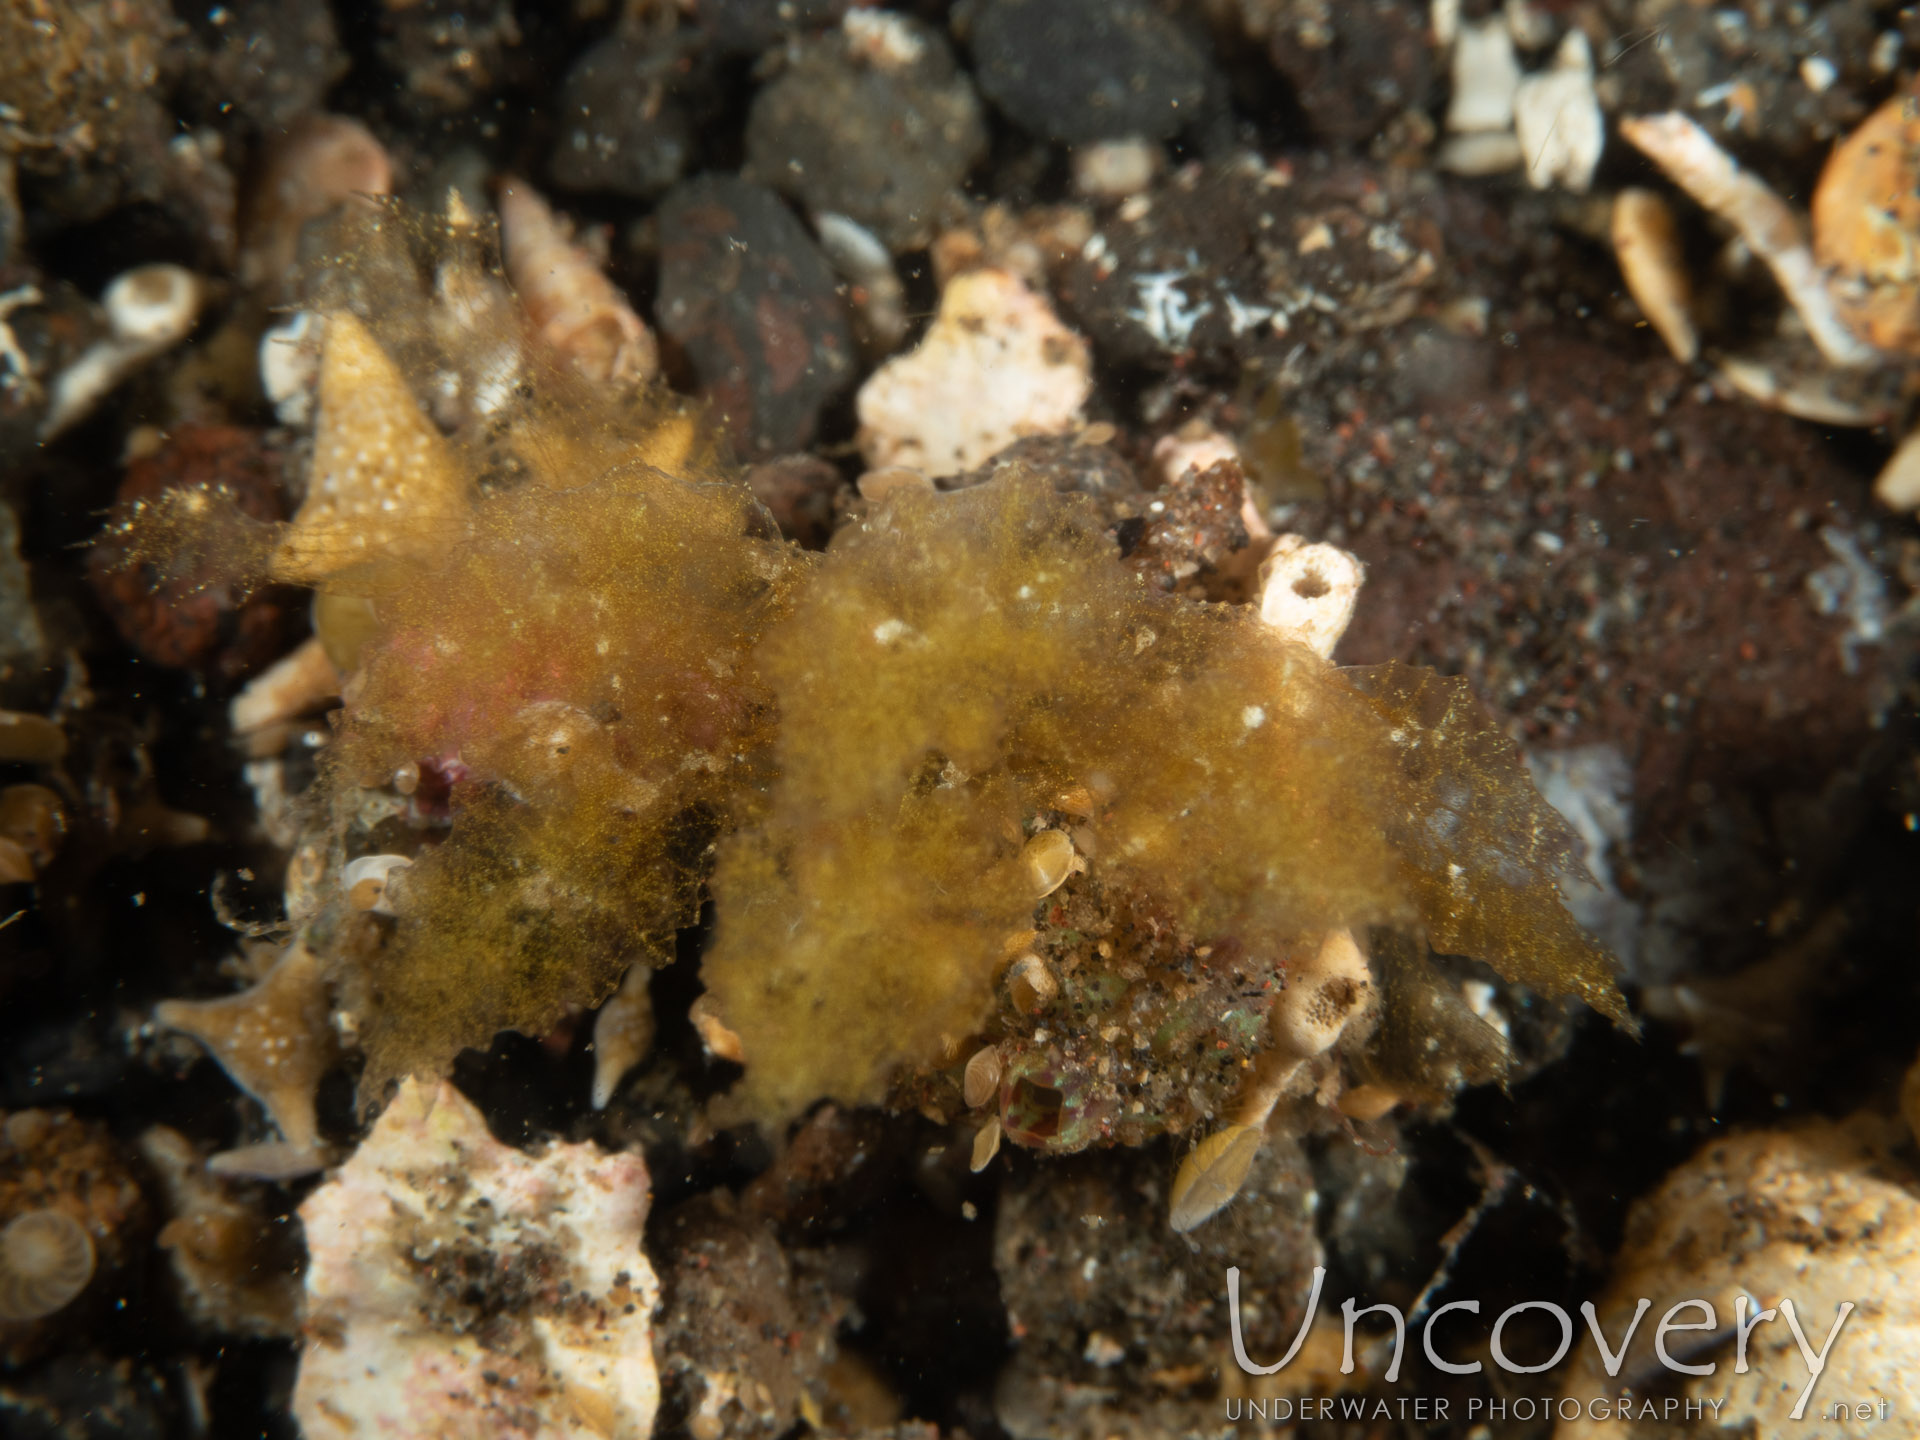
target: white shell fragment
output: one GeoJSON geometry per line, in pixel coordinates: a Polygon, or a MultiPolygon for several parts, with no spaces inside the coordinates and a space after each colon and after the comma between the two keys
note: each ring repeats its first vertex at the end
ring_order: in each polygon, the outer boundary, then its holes
{"type": "Polygon", "coordinates": [[[1877,501],[1891,509],[1903,511],[1920,510],[1920,429],[1904,438],[1876,478],[1873,492],[1877,501]]]}
{"type": "Polygon", "coordinates": [[[1690,363],[1699,353],[1699,340],[1692,316],[1691,284],[1670,207],[1656,191],[1628,187],[1616,197],[1611,214],[1611,238],[1622,274],[1636,303],[1676,358],[1690,363]]]}
{"type": "Polygon", "coordinates": [[[408,1079],[352,1158],[300,1207],[311,1258],[307,1276],[307,1333],[293,1407],[306,1440],[395,1440],[454,1436],[485,1440],[644,1440],[651,1431],[660,1394],[650,1334],[659,1285],[639,1243],[650,1199],[645,1164],[637,1153],[603,1154],[590,1144],[556,1144],[535,1156],[494,1141],[478,1111],[451,1086],[408,1079]]]}
{"type": "Polygon", "coordinates": [[[919,347],[884,364],[858,392],[859,446],[868,467],[907,466],[936,478],[971,470],[1025,435],[1066,433],[1078,427],[1091,387],[1091,358],[1086,342],[1058,320],[1049,303],[1010,271],[980,268],[956,276],[945,288],[937,317],[919,347]]]}
{"type": "Polygon", "coordinates": [[[638,963],[631,966],[615,994],[604,1004],[595,1019],[593,1032],[594,1072],[591,1096],[593,1109],[604,1109],[628,1071],[644,1057],[654,1038],[655,1026],[649,985],[653,972],[649,966],[638,963]]]}
{"type": "Polygon", "coordinates": [[[1164,148],[1155,142],[1137,138],[1097,141],[1074,149],[1071,156],[1072,183],[1075,194],[1094,200],[1120,200],[1147,190],[1165,167],[1166,159],[1164,148]]]}
{"type": "Polygon", "coordinates": [[[1605,123],[1594,87],[1594,69],[1590,43],[1584,33],[1574,28],[1566,34],[1549,68],[1521,80],[1514,97],[1514,126],[1532,186],[1543,190],[1556,184],[1580,194],[1588,190],[1605,144],[1605,123]]]}
{"type": "Polygon", "coordinates": [[[41,436],[51,439],[91,412],[95,405],[143,365],[188,336],[198,319],[206,290],[198,276],[178,265],[158,263],[135,267],[111,281],[101,299],[111,333],[93,344],[54,379],[41,436]]]}
{"type": "Polygon", "coordinates": [[[317,312],[302,310],[264,331],[259,342],[258,361],[262,389],[282,424],[303,429],[311,425],[316,402],[325,319],[317,312]]]}
{"type": "Polygon", "coordinates": [[[1799,215],[1763,181],[1742,168],[1691,118],[1677,111],[1660,115],[1625,119],[1620,122],[1621,135],[1650,158],[1700,205],[1732,224],[1749,248],[1765,262],[1821,352],[1833,365],[1858,366],[1873,363],[1877,353],[1853,336],[1840,319],[1799,215]]]}
{"type": "Polygon", "coordinates": [[[1328,659],[1353,618],[1365,572],[1362,563],[1350,553],[1325,543],[1308,544],[1300,535],[1281,535],[1261,570],[1260,614],[1263,622],[1288,638],[1311,649],[1328,659]]]}
{"type": "Polygon", "coordinates": [[[1451,61],[1452,94],[1445,127],[1452,134],[1508,131],[1513,126],[1515,97],[1522,78],[1511,32],[1503,17],[1496,17],[1461,27],[1451,61]]]}
{"type": "Polygon", "coordinates": [[[319,638],[310,638],[250,681],[229,704],[229,723],[235,735],[246,735],[318,710],[340,694],[340,678],[319,638]]]}
{"type": "Polygon", "coordinates": [[[354,910],[369,911],[390,916],[396,913],[389,890],[395,870],[405,870],[413,864],[411,858],[395,854],[378,854],[358,857],[346,863],[341,869],[339,883],[354,910]]]}
{"type": "Polygon", "coordinates": [[[889,250],[872,232],[846,216],[829,212],[813,217],[821,247],[836,270],[852,286],[851,298],[879,350],[889,353],[900,344],[908,328],[904,287],[889,250]]]}

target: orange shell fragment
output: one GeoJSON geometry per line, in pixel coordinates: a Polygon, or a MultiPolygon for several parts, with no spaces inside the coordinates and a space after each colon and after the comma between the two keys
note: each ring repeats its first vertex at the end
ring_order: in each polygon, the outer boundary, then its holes
{"type": "Polygon", "coordinates": [[[1813,245],[1817,261],[1831,272],[1833,295],[1843,321],[1861,339],[1884,350],[1920,354],[1920,96],[1910,90],[1890,99],[1836,146],[1824,168],[1812,202],[1813,245]]]}

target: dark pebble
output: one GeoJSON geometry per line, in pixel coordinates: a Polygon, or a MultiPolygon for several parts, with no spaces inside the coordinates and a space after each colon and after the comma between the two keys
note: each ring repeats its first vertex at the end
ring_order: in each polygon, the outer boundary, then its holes
{"type": "Polygon", "coordinates": [[[783,535],[810,549],[823,549],[834,525],[835,496],[846,484],[840,470],[830,462],[806,453],[776,458],[751,467],[745,479],[757,498],[767,507],[783,535]]]}
{"type": "Polygon", "coordinates": [[[227,4],[182,11],[190,26],[187,78],[176,93],[181,107],[209,124],[232,113],[260,131],[282,128],[304,114],[321,109],[328,89],[346,75],[350,61],[338,38],[331,11],[324,0],[230,0],[227,4]]]}
{"type": "Polygon", "coordinates": [[[1271,63],[1288,82],[1317,136],[1344,145],[1365,145],[1408,109],[1425,105],[1434,74],[1427,7],[1412,0],[1358,0],[1329,6],[1317,0],[1244,0],[1241,6],[1249,32],[1264,33],[1271,63]]]}
{"type": "Polygon", "coordinates": [[[789,68],[755,97],[747,129],[748,173],[801,201],[811,213],[840,213],[869,228],[896,253],[928,244],[945,211],[959,207],[958,185],[987,148],[980,104],[942,35],[920,21],[897,16],[901,38],[918,51],[911,60],[891,60],[865,53],[857,41],[838,31],[800,46],[789,68]]]}
{"type": "Polygon", "coordinates": [[[850,7],[850,0],[703,0],[697,9],[697,21],[715,50],[726,55],[757,55],[790,35],[837,24],[850,7]]]}
{"type": "Polygon", "coordinates": [[[674,189],[658,210],[661,260],[657,313],[662,331],[680,349],[702,392],[724,414],[744,452],[756,458],[804,449],[813,436],[820,410],[852,380],[854,365],[849,321],[828,261],[778,196],[766,187],[731,176],[703,176],[674,189]]]}
{"type": "Polygon", "coordinates": [[[988,97],[1018,125],[1048,139],[1071,144],[1130,137],[1167,139],[1199,120],[1215,74],[1202,45],[1160,11],[1142,0],[986,0],[972,16],[970,43],[979,84],[988,97]]]}
{"type": "Polygon", "coordinates": [[[585,52],[571,67],[554,101],[561,128],[548,166],[554,184],[566,189],[649,197],[667,188],[684,174],[692,143],[691,125],[685,110],[670,90],[678,53],[671,45],[651,44],[644,38],[619,31],[585,52]]]}
{"type": "Polygon", "coordinates": [[[0,1381],[0,1432],[14,1440],[165,1440],[171,1429],[166,1419],[175,1409],[166,1395],[164,1382],[152,1372],[134,1367],[130,1361],[61,1356],[35,1370],[0,1381]]]}

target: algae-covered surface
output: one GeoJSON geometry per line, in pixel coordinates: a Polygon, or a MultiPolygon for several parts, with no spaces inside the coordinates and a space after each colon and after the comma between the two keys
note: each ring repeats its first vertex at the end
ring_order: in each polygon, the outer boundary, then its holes
{"type": "MultiPolygon", "coordinates": [[[[1808,1434],[1910,1433],[1911,1329],[1876,1278],[1916,1243],[1912,426],[1918,30],[1874,0],[1717,10],[1281,0],[29,3],[0,16],[0,1435],[932,1437],[1547,1435],[1600,1392],[1584,1332],[1552,1355],[1555,1305],[1613,1322],[1642,1275],[1720,1309],[1686,1359],[1731,1361],[1734,1289],[1808,1276],[1803,1308],[1825,1310],[1859,1280],[1808,1434]]],[[[1652,1407],[1605,1421],[1609,1434],[1781,1433],[1805,1375],[1771,1330],[1759,1380],[1683,1372],[1653,1350],[1651,1314],[1618,1382],[1652,1407]]]]}

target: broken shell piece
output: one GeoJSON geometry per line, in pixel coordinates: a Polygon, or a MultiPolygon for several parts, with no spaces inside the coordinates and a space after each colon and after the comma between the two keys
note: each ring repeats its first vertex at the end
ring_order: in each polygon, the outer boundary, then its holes
{"type": "Polygon", "coordinates": [[[1908,434],[1900,443],[1875,480],[1873,492],[1877,501],[1891,509],[1902,511],[1920,510],[1920,429],[1908,434]]]}
{"type": "Polygon", "coordinates": [[[1009,271],[987,268],[960,273],[946,286],[935,321],[918,347],[881,367],[858,392],[859,446],[869,468],[906,465],[938,478],[974,469],[1024,435],[1068,433],[1078,426],[1091,386],[1091,357],[1086,341],[1061,323],[1046,300],[1009,271]]]}
{"type": "Polygon", "coordinates": [[[254,678],[229,703],[229,722],[234,734],[244,736],[267,727],[317,712],[340,696],[340,678],[319,638],[311,638],[254,678]]]}
{"type": "Polygon", "coordinates": [[[1521,80],[1514,94],[1514,129],[1525,161],[1528,177],[1534,188],[1545,189],[1557,184],[1571,191],[1584,194],[1589,188],[1605,142],[1605,124],[1595,90],[1591,44],[1578,28],[1568,30],[1549,68],[1521,80]]]}
{"type": "Polygon", "coordinates": [[[996,1096],[999,1088],[1003,1065],[998,1046],[986,1046],[975,1053],[966,1066],[962,1084],[964,1102],[970,1108],[978,1108],[987,1104],[996,1096]]]}
{"type": "Polygon", "coordinates": [[[983,1171],[999,1151],[1002,1138],[1002,1125],[997,1115],[989,1118],[976,1134],[972,1148],[970,1169],[974,1174],[983,1171]]]}
{"type": "Polygon", "coordinates": [[[49,718],[28,712],[0,710],[0,761],[11,763],[53,763],[64,757],[67,751],[67,738],[61,727],[49,718]]]}
{"type": "Polygon", "coordinates": [[[523,180],[507,179],[499,190],[503,262],[509,279],[543,341],[592,380],[646,382],[658,372],[658,345],[653,335],[585,250],[573,243],[545,201],[523,180]]]}
{"type": "Polygon", "coordinates": [[[1075,148],[1071,154],[1072,185],[1076,194],[1092,200],[1120,200],[1147,190],[1165,167],[1167,153],[1158,142],[1137,138],[1100,141],[1075,148]]]}
{"type": "Polygon", "coordinates": [[[258,363],[262,389],[282,424],[304,429],[313,419],[325,322],[318,313],[303,310],[264,331],[259,342],[258,363]]]}
{"type": "Polygon", "coordinates": [[[1022,851],[1022,861],[1034,899],[1043,898],[1057,890],[1076,870],[1084,867],[1076,853],[1071,838],[1063,831],[1050,829],[1041,831],[1029,840],[1022,851]]]}
{"type": "Polygon", "coordinates": [[[1486,131],[1450,136],[1441,147],[1437,157],[1438,166],[1450,173],[1470,177],[1481,177],[1501,174],[1520,167],[1524,157],[1518,138],[1509,131],[1486,131]]]}
{"type": "Polygon", "coordinates": [[[1239,448],[1230,437],[1202,423],[1193,423],[1172,434],[1164,436],[1154,444],[1152,453],[1155,464],[1165,483],[1176,483],[1190,471],[1204,471],[1223,461],[1239,461],[1239,448]]]}
{"type": "Polygon", "coordinates": [[[1835,365],[1867,365],[1877,357],[1873,349],[1856,338],[1840,318],[1824,272],[1815,257],[1800,220],[1790,206],[1757,177],[1742,169],[1696,122],[1680,112],[1621,120],[1620,133],[1650,158],[1697,202],[1734,226],[1749,248],[1765,262],[1822,353],[1835,365]]]}
{"type": "Polygon", "coordinates": [[[84,1290],[96,1270],[95,1248],[84,1226],[60,1209],[37,1209],[17,1216],[0,1231],[0,1321],[17,1322],[37,1320],[66,1307],[84,1290]]]}
{"type": "Polygon", "coordinates": [[[689,1009],[689,1017],[710,1057],[738,1064],[745,1064],[744,1048],[739,1035],[726,1025],[721,1016],[717,999],[710,993],[704,993],[693,1001],[689,1009]]]}
{"type": "Polygon", "coordinates": [[[850,283],[852,301],[865,329],[873,358],[892,352],[904,338],[908,327],[904,287],[889,250],[873,233],[845,215],[825,213],[815,216],[815,228],[822,248],[837,272],[850,283]]]}
{"type": "Polygon", "coordinates": [[[1029,952],[1017,958],[1009,968],[1006,981],[1009,1000],[1017,1011],[1027,1014],[1036,1013],[1045,1008],[1060,992],[1059,982],[1046,960],[1029,952]]]}
{"type": "Polygon", "coordinates": [[[1698,355],[1699,343],[1691,312],[1692,289],[1671,210],[1659,193],[1641,188],[1628,188],[1616,197],[1611,214],[1611,236],[1617,259],[1631,294],[1647,319],[1678,360],[1689,363],[1698,355]]]}
{"type": "Polygon", "coordinates": [[[1873,346],[1911,354],[1920,351],[1920,111],[1911,88],[1889,99],[1835,147],[1823,169],[1811,205],[1812,242],[1816,259],[1832,273],[1831,287],[1843,319],[1860,338],[1873,346]]]}
{"type": "Polygon", "coordinates": [[[478,1440],[575,1440],[650,1435],[660,1394],[650,1331],[659,1284],[639,1242],[650,1199],[648,1173],[638,1153],[603,1154],[590,1144],[555,1144],[532,1156],[495,1141],[478,1111],[451,1086],[408,1079],[350,1160],[299,1208],[311,1257],[306,1279],[307,1335],[293,1401],[294,1414],[306,1436],[460,1436],[478,1440]]]}
{"type": "Polygon", "coordinates": [[[1230,1124],[1205,1138],[1185,1159],[1176,1174],[1169,1196],[1169,1226],[1176,1232],[1188,1232],[1226,1206],[1241,1189],[1265,1139],[1261,1126],[1230,1124]]]}
{"type": "Polygon", "coordinates": [[[1522,78],[1511,31],[1502,17],[1496,16],[1484,21],[1462,25],[1453,50],[1451,62],[1452,96],[1444,126],[1451,133],[1508,132],[1513,126],[1515,97],[1522,78]]]}
{"type": "Polygon", "coordinates": [[[91,412],[95,405],[139,368],[186,337],[197,323],[205,291],[198,276],[178,265],[159,263],[140,266],[119,275],[101,297],[110,329],[109,335],[93,344],[54,379],[41,438],[52,439],[91,412]]]}
{"type": "Polygon", "coordinates": [[[359,911],[369,911],[390,916],[396,914],[390,892],[394,873],[412,866],[412,858],[393,854],[377,854],[357,858],[342,866],[339,882],[352,908],[359,911]]]}
{"type": "Polygon", "coordinates": [[[618,990],[604,1004],[595,1018],[593,1030],[594,1074],[591,1095],[592,1107],[597,1110],[606,1108],[624,1075],[646,1055],[656,1032],[650,992],[651,968],[639,963],[630,966],[618,990]]]}
{"type": "Polygon", "coordinates": [[[1263,622],[1291,640],[1307,646],[1324,659],[1329,659],[1353,617],[1365,572],[1360,560],[1345,551],[1325,543],[1310,544],[1297,534],[1282,535],[1261,570],[1260,616],[1263,622]]]}
{"type": "Polygon", "coordinates": [[[1762,354],[1721,355],[1716,362],[1718,373],[1736,390],[1759,403],[1797,418],[1820,424],[1867,428],[1889,421],[1897,410],[1895,387],[1882,381],[1897,381],[1896,370],[1841,370],[1821,363],[1813,347],[1784,340],[1769,344],[1762,354]]]}

